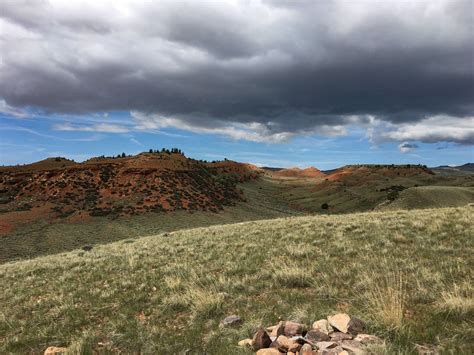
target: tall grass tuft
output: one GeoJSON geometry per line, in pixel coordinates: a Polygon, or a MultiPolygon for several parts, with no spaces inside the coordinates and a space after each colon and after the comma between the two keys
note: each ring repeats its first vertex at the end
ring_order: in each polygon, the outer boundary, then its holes
{"type": "Polygon", "coordinates": [[[401,328],[403,325],[406,302],[406,290],[405,283],[406,278],[404,274],[398,270],[383,269],[377,272],[373,270],[363,274],[363,279],[365,286],[365,298],[368,308],[367,313],[372,317],[374,321],[387,328],[394,330],[401,328]]]}

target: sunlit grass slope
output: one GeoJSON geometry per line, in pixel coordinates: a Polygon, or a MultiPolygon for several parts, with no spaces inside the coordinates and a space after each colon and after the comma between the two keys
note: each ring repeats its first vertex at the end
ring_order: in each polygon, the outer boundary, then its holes
{"type": "Polygon", "coordinates": [[[474,353],[473,326],[474,306],[472,280],[473,260],[473,207],[441,209],[295,217],[186,230],[98,246],[88,253],[80,250],[0,265],[0,353],[41,352],[49,345],[66,346],[74,353],[86,353],[92,350],[173,354],[189,349],[194,353],[225,354],[251,353],[236,346],[238,340],[249,336],[258,325],[275,324],[279,317],[310,323],[340,309],[367,321],[370,331],[386,339],[388,353],[414,353],[414,344],[435,344],[442,351],[457,353],[474,353]],[[219,321],[228,314],[239,314],[244,320],[242,327],[235,329],[219,329],[219,321]]]}
{"type": "Polygon", "coordinates": [[[474,188],[470,187],[448,186],[422,186],[418,187],[412,187],[401,192],[398,198],[394,201],[384,205],[381,209],[388,209],[392,210],[397,209],[437,208],[440,207],[457,207],[466,205],[474,202],[474,188]]]}

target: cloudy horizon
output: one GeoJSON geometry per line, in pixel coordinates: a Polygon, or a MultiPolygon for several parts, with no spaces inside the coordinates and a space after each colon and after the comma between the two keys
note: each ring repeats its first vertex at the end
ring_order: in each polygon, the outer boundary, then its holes
{"type": "Polygon", "coordinates": [[[207,159],[227,157],[263,165],[298,166],[314,165],[329,168],[352,163],[421,163],[429,165],[458,164],[473,161],[474,127],[473,2],[469,0],[409,1],[203,1],[169,1],[147,2],[117,1],[7,1],[0,2],[0,164],[26,163],[52,155],[62,155],[80,160],[92,156],[124,151],[130,154],[151,148],[177,146],[195,158],[207,159]]]}

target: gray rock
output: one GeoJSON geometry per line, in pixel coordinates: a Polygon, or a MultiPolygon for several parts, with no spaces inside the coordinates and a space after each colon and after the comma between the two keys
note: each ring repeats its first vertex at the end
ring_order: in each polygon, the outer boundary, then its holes
{"type": "Polygon", "coordinates": [[[348,332],[354,336],[360,333],[363,333],[365,329],[365,323],[361,320],[355,317],[351,317],[351,318],[348,325],[348,332]]]}
{"type": "Polygon", "coordinates": [[[324,341],[329,341],[330,339],[330,337],[325,333],[319,330],[317,330],[313,329],[313,330],[308,331],[306,335],[306,339],[312,343],[314,343],[324,341]]]}
{"type": "Polygon", "coordinates": [[[243,323],[242,319],[237,315],[230,315],[222,320],[220,324],[221,327],[232,327],[240,325],[243,323]]]}

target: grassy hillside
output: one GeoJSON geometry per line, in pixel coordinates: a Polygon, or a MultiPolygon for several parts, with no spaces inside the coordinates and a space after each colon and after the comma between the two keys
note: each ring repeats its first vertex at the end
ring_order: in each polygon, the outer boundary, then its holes
{"type": "Polygon", "coordinates": [[[25,223],[5,236],[1,236],[0,251],[0,263],[15,259],[26,258],[72,250],[87,245],[103,244],[124,239],[190,228],[296,215],[345,213],[371,210],[385,201],[389,192],[384,189],[393,185],[402,185],[410,188],[400,193],[400,198],[406,195],[413,196],[410,191],[424,191],[422,200],[417,197],[398,200],[383,208],[387,209],[445,207],[463,205],[474,201],[474,181],[470,178],[449,178],[425,176],[419,177],[397,177],[389,180],[379,179],[369,184],[358,184],[354,185],[337,182],[328,182],[323,179],[274,178],[266,176],[256,181],[249,181],[238,185],[245,199],[234,206],[226,206],[218,213],[199,211],[192,213],[185,211],[178,211],[163,213],[152,212],[115,219],[108,217],[93,217],[72,223],[61,219],[53,223],[48,220],[41,220],[25,223]],[[422,187],[413,189],[415,184],[430,184],[434,187],[422,187]],[[321,208],[323,203],[328,203],[330,207],[327,211],[321,208]],[[460,188],[448,186],[448,184],[456,185],[460,188]],[[433,184],[443,184],[440,188],[433,184]],[[430,198],[431,191],[434,197],[430,198]]]}
{"type": "Polygon", "coordinates": [[[249,336],[257,326],[276,323],[278,317],[297,320],[307,323],[338,310],[343,310],[367,321],[370,331],[389,341],[386,351],[390,353],[414,353],[414,344],[435,344],[441,352],[474,353],[472,320],[474,315],[473,278],[473,207],[428,210],[377,212],[345,215],[293,217],[180,231],[98,246],[88,253],[81,250],[0,265],[0,353],[42,352],[49,345],[68,346],[74,353],[98,350],[113,352],[178,353],[191,348],[191,353],[228,354],[246,354],[250,351],[236,347],[238,340],[249,336]],[[219,321],[228,314],[240,314],[245,323],[238,329],[219,329],[219,321]]]}
{"type": "Polygon", "coordinates": [[[382,204],[377,208],[383,210],[408,209],[430,208],[463,206],[474,202],[474,188],[450,186],[424,186],[420,187],[413,187],[403,191],[400,193],[399,197],[392,202],[382,204]]]}
{"type": "Polygon", "coordinates": [[[104,244],[120,240],[178,230],[262,219],[276,218],[292,215],[301,215],[303,212],[291,207],[285,197],[280,195],[282,187],[277,180],[269,179],[264,179],[260,181],[240,184],[240,188],[244,191],[245,201],[232,206],[226,206],[223,211],[216,213],[197,211],[192,213],[185,211],[179,211],[164,213],[151,213],[130,216],[126,218],[112,219],[105,217],[95,217],[73,223],[62,221],[54,223],[44,220],[24,224],[9,234],[1,237],[0,250],[0,263],[8,261],[58,253],[79,248],[88,245],[104,244]]]}

